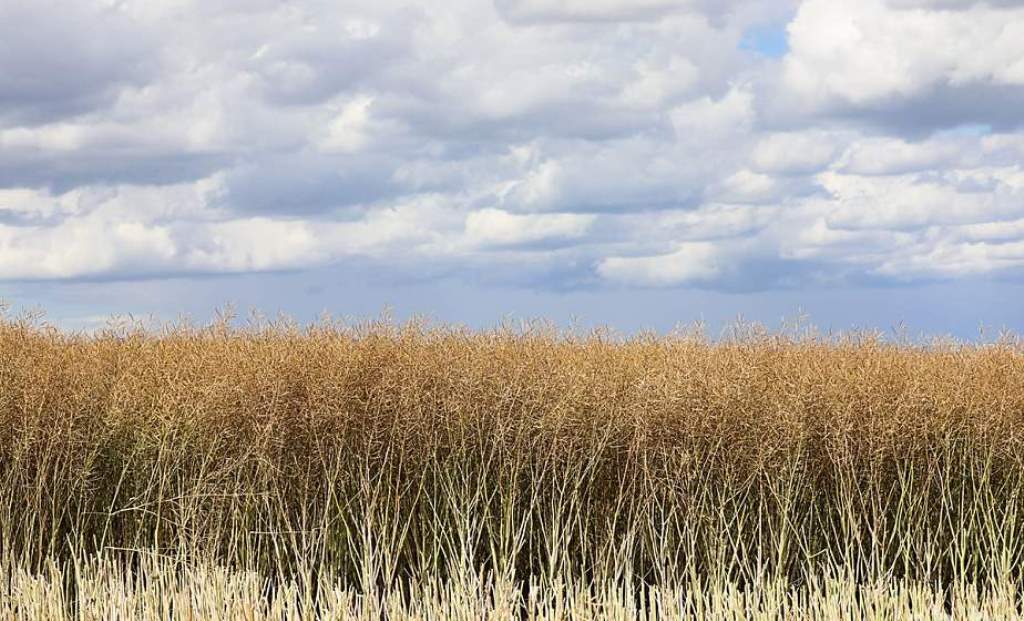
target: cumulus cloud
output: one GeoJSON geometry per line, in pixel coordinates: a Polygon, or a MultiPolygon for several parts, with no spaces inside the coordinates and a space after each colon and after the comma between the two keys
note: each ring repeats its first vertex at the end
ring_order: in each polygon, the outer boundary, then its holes
{"type": "Polygon", "coordinates": [[[112,7],[100,2],[85,1],[69,3],[52,0],[11,0],[0,5],[0,122],[34,124],[52,121],[94,111],[112,103],[121,89],[142,86],[157,78],[160,64],[158,51],[145,25],[136,23],[112,7]]]}
{"type": "Polygon", "coordinates": [[[827,175],[823,181],[835,197],[835,205],[829,216],[829,224],[837,228],[899,229],[956,224],[967,224],[1013,218],[1024,214],[1024,174],[1015,169],[994,169],[954,173],[939,177],[903,175],[867,179],[859,176],[827,175]]]}
{"type": "Polygon", "coordinates": [[[928,140],[917,142],[909,142],[903,139],[886,137],[861,139],[848,147],[838,164],[838,168],[845,173],[864,175],[895,175],[928,170],[944,170],[973,155],[975,148],[971,141],[959,140],[928,140]]]}
{"type": "Polygon", "coordinates": [[[802,4],[788,28],[790,52],[783,61],[779,99],[788,111],[803,114],[827,112],[866,116],[888,124],[932,128],[950,123],[983,122],[1010,127],[1021,125],[1020,103],[1024,102],[1024,7],[1016,3],[959,3],[959,11],[936,10],[935,3],[887,3],[883,0],[868,0],[852,3],[837,0],[809,0],[802,4]],[[978,105],[979,95],[988,102],[985,106],[978,105]]]}
{"type": "Polygon", "coordinates": [[[633,257],[610,257],[601,261],[596,269],[602,277],[615,282],[653,286],[677,285],[709,281],[719,276],[724,268],[722,251],[711,242],[683,242],[674,252],[662,255],[633,257]]]}
{"type": "Polygon", "coordinates": [[[838,141],[834,136],[818,131],[806,131],[802,132],[784,132],[770,133],[760,138],[750,152],[750,163],[755,170],[762,173],[782,175],[808,175],[824,170],[835,159],[838,141]]]}
{"type": "Polygon", "coordinates": [[[1024,236],[1024,114],[1024,6],[1011,0],[694,1],[461,0],[431,5],[383,0],[260,2],[159,2],[91,0],[72,3],[14,1],[0,6],[0,280],[159,278],[172,275],[308,269],[361,261],[382,275],[428,280],[440,274],[473,282],[503,282],[532,287],[695,287],[732,290],[970,277],[1020,277],[1024,236]],[[750,32],[773,32],[785,45],[758,51],[750,32]]]}
{"type": "Polygon", "coordinates": [[[488,245],[512,245],[557,239],[571,239],[583,237],[594,220],[593,216],[569,214],[517,215],[497,209],[488,208],[470,213],[466,220],[466,234],[473,242],[488,245]]]}

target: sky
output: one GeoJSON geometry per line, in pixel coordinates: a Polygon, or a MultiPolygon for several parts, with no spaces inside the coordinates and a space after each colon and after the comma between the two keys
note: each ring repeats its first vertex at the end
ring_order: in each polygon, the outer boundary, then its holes
{"type": "Polygon", "coordinates": [[[1024,333],[1024,2],[1015,0],[454,0],[427,3],[405,0],[1,0],[0,5],[0,298],[17,309],[44,308],[50,322],[69,329],[92,329],[113,315],[204,320],[226,305],[309,321],[323,313],[358,319],[389,314],[486,327],[511,319],[545,318],[560,324],[607,325],[626,333],[703,321],[713,329],[740,318],[770,326],[802,314],[823,329],[893,328],[971,338],[1005,328],[1024,333]]]}

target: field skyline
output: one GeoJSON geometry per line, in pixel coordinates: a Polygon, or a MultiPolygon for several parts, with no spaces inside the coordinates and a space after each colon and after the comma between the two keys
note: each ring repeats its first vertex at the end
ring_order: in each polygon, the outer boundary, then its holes
{"type": "Polygon", "coordinates": [[[885,342],[923,344],[934,341],[945,341],[981,344],[994,342],[1004,338],[1015,339],[1021,332],[1013,327],[1015,322],[988,322],[979,320],[969,327],[965,324],[953,330],[936,330],[933,322],[918,326],[899,318],[884,321],[820,325],[809,312],[799,307],[771,316],[762,309],[752,317],[739,313],[709,320],[701,315],[687,319],[673,319],[663,316],[651,323],[640,321],[601,321],[586,315],[570,314],[558,320],[540,315],[524,315],[508,312],[495,316],[488,314],[474,316],[463,321],[453,321],[425,312],[401,311],[387,304],[376,312],[362,315],[356,313],[334,314],[327,308],[297,316],[282,309],[269,313],[257,307],[240,307],[234,303],[225,303],[197,313],[182,311],[175,314],[123,312],[72,317],[53,316],[40,304],[19,304],[0,298],[0,312],[7,317],[43,324],[65,333],[99,334],[111,330],[135,329],[156,332],[178,325],[205,325],[219,322],[239,329],[270,322],[306,326],[323,323],[351,326],[376,323],[405,324],[482,332],[504,329],[518,331],[541,327],[554,333],[579,336],[590,332],[603,333],[613,338],[628,339],[646,335],[668,337],[681,334],[698,334],[708,342],[726,341],[741,333],[754,333],[839,339],[855,335],[871,335],[885,342]]]}

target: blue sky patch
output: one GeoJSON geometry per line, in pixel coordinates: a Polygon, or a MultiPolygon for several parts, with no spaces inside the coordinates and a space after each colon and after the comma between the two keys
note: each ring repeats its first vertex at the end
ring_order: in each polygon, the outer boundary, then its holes
{"type": "Polygon", "coordinates": [[[785,23],[774,23],[765,25],[758,25],[748,29],[744,33],[739,46],[740,49],[751,51],[770,58],[781,58],[789,51],[789,47],[785,23]]]}

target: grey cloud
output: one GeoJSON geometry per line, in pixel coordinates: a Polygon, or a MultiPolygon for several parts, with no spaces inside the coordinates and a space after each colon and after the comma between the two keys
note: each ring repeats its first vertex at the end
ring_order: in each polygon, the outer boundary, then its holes
{"type": "Polygon", "coordinates": [[[971,84],[959,85],[944,83],[922,94],[912,97],[890,99],[864,107],[841,106],[831,111],[834,117],[867,122],[884,128],[894,133],[914,138],[920,138],[938,130],[971,124],[984,124],[1001,131],[1013,131],[1024,126],[1024,85],[971,84]]]}
{"type": "Polygon", "coordinates": [[[92,152],[54,155],[39,153],[14,152],[0,153],[0,187],[31,187],[46,188],[57,195],[81,186],[112,184],[166,185],[195,180],[209,175],[229,164],[233,159],[229,154],[164,152],[92,152]]]}
{"type": "Polygon", "coordinates": [[[760,124],[764,129],[790,131],[805,128],[809,121],[819,126],[832,126],[849,131],[880,132],[914,141],[921,141],[938,132],[968,125],[986,125],[996,131],[1015,132],[1024,126],[1024,85],[993,84],[981,83],[953,84],[946,82],[908,96],[894,96],[859,104],[835,99],[808,110],[805,105],[797,102],[801,95],[784,89],[775,83],[761,92],[760,124]]]}
{"type": "Polygon", "coordinates": [[[0,4],[0,125],[37,124],[93,111],[111,103],[123,87],[143,85],[158,76],[159,62],[153,39],[140,25],[133,23],[113,9],[103,8],[86,1],[68,3],[49,0],[12,0],[0,4]]]}
{"type": "Polygon", "coordinates": [[[352,155],[330,156],[307,153],[268,156],[240,165],[226,174],[224,204],[240,212],[270,213],[294,215],[311,215],[395,197],[401,193],[401,187],[391,178],[397,160],[384,156],[368,156],[352,155]]]}

